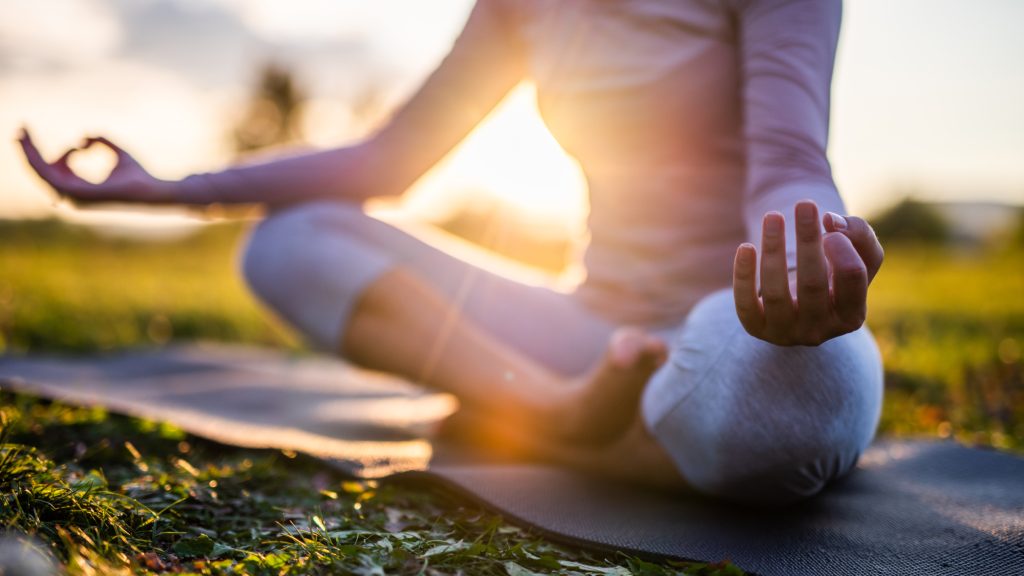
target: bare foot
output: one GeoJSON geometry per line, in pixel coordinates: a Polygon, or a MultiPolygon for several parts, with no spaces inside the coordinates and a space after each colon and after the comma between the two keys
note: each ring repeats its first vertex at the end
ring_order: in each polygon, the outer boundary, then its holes
{"type": "Polygon", "coordinates": [[[635,328],[619,328],[611,337],[604,357],[591,373],[573,381],[565,389],[565,395],[557,402],[551,422],[546,423],[557,437],[568,442],[596,445],[606,444],[620,436],[633,422],[644,386],[655,371],[667,358],[667,348],[661,340],[635,328]]]}

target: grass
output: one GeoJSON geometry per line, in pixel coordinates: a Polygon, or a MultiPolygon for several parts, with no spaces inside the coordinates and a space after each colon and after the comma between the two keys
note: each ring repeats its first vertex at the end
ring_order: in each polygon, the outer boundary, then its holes
{"type": "Polygon", "coordinates": [[[0,343],[0,352],[5,348],[18,351],[92,352],[142,344],[160,345],[171,339],[207,339],[293,346],[297,341],[265,318],[245,289],[236,271],[234,247],[243,231],[240,225],[212,226],[204,232],[171,245],[99,238],[87,229],[72,227],[53,221],[0,222],[0,343]]]}
{"type": "Polygon", "coordinates": [[[956,438],[964,442],[1024,451],[1024,252],[1019,250],[992,248],[984,251],[958,252],[926,247],[897,247],[889,250],[884,266],[872,286],[869,301],[869,322],[877,337],[886,369],[886,394],[881,431],[890,434],[922,434],[956,438]]]}
{"type": "MultiPolygon", "coordinates": [[[[192,573],[511,574],[743,574],[732,564],[652,563],[622,555],[603,556],[557,546],[443,492],[394,483],[351,483],[313,460],[291,454],[226,447],[189,436],[170,426],[4,392],[0,398],[0,526],[33,535],[74,573],[192,573]]],[[[174,340],[210,339],[299,348],[300,344],[258,308],[235,273],[234,248],[243,230],[239,224],[212,226],[201,234],[170,245],[107,240],[78,229],[50,222],[0,223],[0,349],[15,353],[38,352],[88,353],[138,345],[161,345],[174,340]]],[[[881,433],[946,437],[1019,451],[1024,450],[1024,297],[1024,251],[993,248],[961,254],[932,247],[892,247],[871,292],[869,321],[878,338],[886,366],[887,391],[881,433]]]]}
{"type": "Polygon", "coordinates": [[[508,574],[514,576],[542,573],[581,574],[671,574],[734,575],[743,573],[730,564],[651,563],[625,555],[600,556],[556,546],[444,492],[419,486],[347,480],[310,458],[290,453],[237,449],[194,438],[169,425],[106,413],[102,408],[74,407],[7,392],[0,394],[0,416],[4,424],[0,447],[0,525],[39,537],[72,574],[112,573],[269,574],[508,574]]]}

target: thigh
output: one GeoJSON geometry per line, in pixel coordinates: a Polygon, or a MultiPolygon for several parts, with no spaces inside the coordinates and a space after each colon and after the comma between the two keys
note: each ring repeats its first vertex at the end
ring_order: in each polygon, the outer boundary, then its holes
{"type": "MultiPolygon", "coordinates": [[[[365,214],[358,205],[340,202],[316,202],[292,208],[270,217],[260,226],[265,229],[274,228],[275,242],[289,242],[308,259],[312,253],[314,275],[318,266],[325,274],[375,275],[386,269],[399,266],[425,281],[453,304],[453,311],[503,342],[555,371],[565,374],[581,373],[594,364],[603,352],[614,326],[590,311],[572,295],[542,284],[524,282],[454,255],[433,242],[365,214]]],[[[368,278],[348,289],[353,290],[373,279],[368,278]]],[[[344,300],[347,295],[337,294],[338,301],[344,300]]]]}

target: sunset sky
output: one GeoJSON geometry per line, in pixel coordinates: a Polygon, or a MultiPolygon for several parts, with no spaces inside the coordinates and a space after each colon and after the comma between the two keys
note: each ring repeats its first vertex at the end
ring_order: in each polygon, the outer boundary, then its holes
{"type": "MultiPolygon", "coordinates": [[[[291,0],[0,0],[0,130],[10,144],[0,147],[0,218],[43,215],[55,209],[42,184],[27,170],[13,141],[19,124],[28,123],[46,155],[55,155],[87,133],[105,133],[123,144],[157,175],[169,178],[218,167],[232,157],[227,133],[242,111],[259,65],[272,61],[289,66],[310,98],[304,132],[315,146],[330,146],[353,140],[369,128],[367,117],[352,114],[350,103],[372,92],[383,96],[378,116],[403,99],[442,57],[471,8],[471,0],[291,0]]],[[[851,0],[846,3],[833,95],[831,154],[836,180],[853,213],[869,213],[897,200],[894,191],[914,190],[923,198],[1024,203],[1024,39],[1024,3],[1019,0],[851,0]]],[[[563,155],[536,115],[528,87],[519,90],[438,170],[418,186],[409,199],[410,208],[425,215],[447,209],[458,192],[481,189],[503,197],[541,218],[572,219],[581,215],[582,184],[575,165],[563,155]]],[[[96,175],[103,161],[94,157],[82,167],[96,175]]]]}

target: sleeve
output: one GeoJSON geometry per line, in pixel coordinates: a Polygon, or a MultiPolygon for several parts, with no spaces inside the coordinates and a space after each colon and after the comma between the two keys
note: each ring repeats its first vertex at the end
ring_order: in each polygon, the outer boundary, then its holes
{"type": "Polygon", "coordinates": [[[769,211],[780,211],[787,219],[787,259],[791,270],[796,266],[796,246],[793,207],[801,199],[814,199],[821,211],[846,212],[835,186],[826,154],[830,106],[830,90],[842,8],[840,0],[749,0],[738,5],[737,22],[739,26],[744,134],[747,158],[747,176],[744,211],[749,240],[760,248],[762,217],[769,211]]]}
{"type": "Polygon", "coordinates": [[[191,175],[179,182],[176,201],[195,204],[259,202],[273,204],[285,204],[321,198],[361,201],[370,197],[400,194],[463,139],[525,74],[523,47],[513,18],[509,18],[502,0],[479,0],[472,10],[466,24],[447,56],[413,95],[376,134],[356,145],[301,154],[233,167],[221,171],[191,175]]]}

